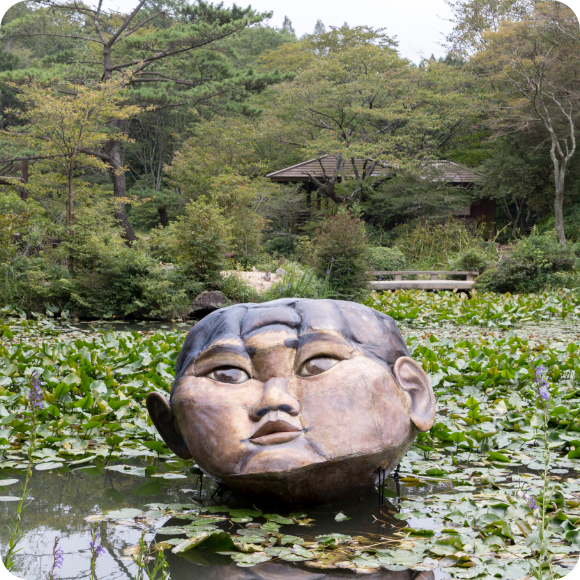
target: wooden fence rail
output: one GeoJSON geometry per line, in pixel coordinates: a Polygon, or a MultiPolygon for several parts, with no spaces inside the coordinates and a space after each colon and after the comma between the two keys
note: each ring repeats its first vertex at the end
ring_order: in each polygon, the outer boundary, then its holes
{"type": "Polygon", "coordinates": [[[381,280],[369,282],[369,287],[374,290],[401,289],[421,289],[444,290],[468,290],[474,287],[474,279],[480,274],[475,271],[371,271],[367,273],[373,277],[394,276],[394,280],[381,280]],[[424,276],[426,275],[430,276],[430,280],[403,280],[403,276],[424,276]],[[465,280],[440,279],[440,276],[466,276],[465,280]]]}

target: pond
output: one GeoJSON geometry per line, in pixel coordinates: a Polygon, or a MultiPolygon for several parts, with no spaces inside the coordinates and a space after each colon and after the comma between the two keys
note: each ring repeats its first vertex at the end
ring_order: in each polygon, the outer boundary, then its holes
{"type": "MultiPolygon", "coordinates": [[[[145,412],[144,399],[149,391],[169,393],[176,358],[190,324],[103,322],[60,325],[44,317],[30,322],[11,314],[0,321],[0,518],[3,523],[14,516],[27,461],[31,414],[27,404],[31,373],[41,374],[43,398],[29,499],[23,513],[22,538],[13,571],[20,578],[44,578],[51,565],[54,537],[60,536],[66,563],[59,573],[62,578],[89,578],[89,525],[99,525],[105,554],[97,559],[97,578],[133,579],[136,575],[135,548],[144,530],[147,543],[154,540],[164,548],[172,578],[315,579],[361,573],[380,580],[464,578],[520,580],[539,562],[551,568],[552,578],[562,577],[576,564],[580,550],[580,487],[577,474],[580,463],[580,331],[578,306],[562,298],[526,299],[525,304],[511,304],[511,298],[477,297],[477,306],[456,298],[398,293],[383,310],[404,320],[398,321],[412,355],[429,374],[438,400],[437,421],[430,433],[422,433],[401,464],[399,495],[392,478],[387,479],[385,508],[379,512],[378,490],[354,500],[295,512],[281,506],[249,505],[218,490],[209,478],[201,480],[194,464],[176,459],[158,437],[145,412]],[[545,507],[547,541],[542,545],[538,533],[544,491],[549,499],[545,507]],[[430,314],[417,318],[412,301],[421,299],[430,314]],[[538,373],[548,385],[548,399],[540,397],[538,373]],[[477,313],[478,325],[455,324],[477,313]],[[156,530],[171,527],[168,534],[156,530]]],[[[9,535],[8,527],[0,527],[0,550],[4,556],[9,535]]]]}
{"type": "MultiPolygon", "coordinates": [[[[52,565],[52,549],[55,538],[59,536],[64,555],[64,565],[60,574],[63,579],[88,578],[90,571],[90,523],[98,523],[105,554],[97,559],[97,578],[133,579],[137,571],[134,560],[124,552],[137,544],[145,531],[147,540],[164,541],[180,534],[163,534],[163,529],[173,529],[185,520],[160,514],[159,504],[188,509],[202,506],[254,511],[262,506],[244,503],[243,499],[222,493],[211,479],[192,473],[186,462],[175,460],[164,461],[154,477],[147,477],[145,470],[156,464],[156,460],[72,468],[63,468],[35,472],[21,526],[23,534],[13,572],[17,577],[27,580],[43,579],[52,565]],[[141,520],[132,515],[140,511],[149,517],[141,520]]],[[[406,527],[421,524],[417,518],[394,519],[400,499],[392,497],[379,507],[379,495],[376,491],[359,498],[301,511],[308,516],[295,519],[301,523],[279,526],[286,537],[295,536],[296,541],[332,534],[363,536],[376,544],[395,546],[401,542],[401,531],[406,527]],[[336,514],[343,514],[347,519],[337,522],[336,514]]],[[[323,576],[317,571],[296,563],[285,562],[279,559],[250,568],[239,568],[230,558],[208,550],[192,550],[180,556],[168,553],[169,570],[172,580],[223,578],[241,580],[258,578],[315,580],[323,576]]],[[[449,484],[443,483],[424,487],[410,487],[400,484],[398,492],[404,497],[420,500],[427,494],[449,491],[449,484]]],[[[16,516],[16,502],[0,502],[0,520],[4,522],[16,516]]],[[[230,533],[261,528],[248,528],[246,523],[232,523],[231,516],[218,524],[230,533]]],[[[407,578],[402,572],[384,571],[375,576],[381,580],[407,578]]],[[[3,525],[0,529],[0,545],[7,545],[10,531],[3,525]]],[[[395,482],[391,478],[386,485],[386,495],[397,496],[395,482]]],[[[435,569],[434,576],[423,576],[438,579],[451,578],[447,574],[435,569]]],[[[325,571],[324,576],[335,575],[343,576],[346,571],[325,571]]],[[[13,479],[24,480],[23,474],[4,472],[13,479]]],[[[261,517],[247,518],[256,524],[267,521],[261,517]]],[[[280,511],[281,517],[289,517],[287,511],[280,511]]],[[[220,517],[228,512],[212,512],[220,517]]],[[[277,506],[267,506],[270,512],[277,506]]],[[[16,490],[18,484],[9,487],[16,490]]]]}

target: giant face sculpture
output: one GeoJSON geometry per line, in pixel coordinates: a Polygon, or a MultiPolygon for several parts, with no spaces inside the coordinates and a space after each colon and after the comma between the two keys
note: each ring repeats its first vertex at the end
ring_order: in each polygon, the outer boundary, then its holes
{"type": "Polygon", "coordinates": [[[315,503],[363,493],[374,485],[379,467],[390,472],[408,450],[419,431],[428,431],[435,420],[435,398],[427,376],[418,363],[412,360],[393,319],[361,304],[330,300],[284,299],[262,304],[241,304],[218,310],[201,320],[189,333],[178,359],[170,403],[161,395],[154,392],[147,397],[147,407],[154,424],[169,447],[181,458],[193,458],[203,470],[232,489],[262,497],[277,496],[290,503],[315,503]]]}

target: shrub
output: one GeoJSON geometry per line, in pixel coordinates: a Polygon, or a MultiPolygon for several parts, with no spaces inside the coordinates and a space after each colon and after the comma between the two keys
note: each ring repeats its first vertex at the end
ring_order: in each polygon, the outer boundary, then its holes
{"type": "Polygon", "coordinates": [[[410,266],[417,270],[438,270],[447,268],[449,256],[467,251],[472,248],[485,249],[486,243],[483,238],[481,228],[468,228],[464,222],[456,219],[449,219],[442,223],[424,220],[413,224],[406,224],[397,228],[396,246],[404,253],[410,266]]]}
{"type": "Polygon", "coordinates": [[[281,298],[308,298],[317,299],[334,297],[335,293],[330,289],[329,280],[330,275],[328,273],[323,280],[317,277],[310,268],[298,268],[295,264],[289,263],[285,265],[286,273],[280,282],[270,287],[264,295],[264,300],[273,300],[281,298]]]}
{"type": "Polygon", "coordinates": [[[577,276],[576,271],[577,259],[570,247],[559,245],[554,232],[541,236],[535,227],[530,236],[519,241],[514,247],[513,254],[502,262],[497,267],[488,270],[476,280],[476,288],[484,291],[520,293],[535,293],[545,289],[566,286],[572,287],[577,286],[577,276]]]}
{"type": "Polygon", "coordinates": [[[267,239],[262,245],[262,249],[266,252],[276,257],[280,257],[282,256],[286,257],[293,253],[294,247],[294,243],[293,238],[284,236],[267,239]]]}
{"type": "Polygon", "coordinates": [[[370,257],[370,266],[372,270],[387,271],[399,271],[405,269],[407,261],[405,255],[397,248],[375,247],[371,247],[369,251],[370,257]]]}
{"type": "Polygon", "coordinates": [[[186,319],[189,312],[192,298],[202,292],[205,287],[204,283],[190,279],[179,269],[170,264],[155,267],[144,277],[139,280],[139,284],[141,291],[141,298],[133,303],[134,309],[127,312],[137,312],[150,318],[158,318],[166,320],[179,318],[186,319]]]}
{"type": "Polygon", "coordinates": [[[315,273],[323,279],[329,273],[329,281],[332,288],[338,293],[340,298],[361,299],[366,293],[366,286],[368,282],[369,258],[369,247],[363,222],[348,211],[342,210],[338,214],[327,219],[322,225],[321,230],[315,241],[314,266],[315,273]]]}
{"type": "Polygon", "coordinates": [[[219,207],[215,204],[200,199],[187,205],[185,215],[169,226],[175,233],[175,243],[178,259],[188,276],[207,281],[215,281],[219,279],[219,273],[225,265],[226,253],[230,250],[231,236],[231,225],[229,220],[223,216],[219,207]]]}
{"type": "Polygon", "coordinates": [[[489,252],[486,252],[478,248],[470,248],[453,256],[449,260],[449,268],[453,271],[476,271],[481,274],[494,262],[489,252]]]}
{"type": "Polygon", "coordinates": [[[10,264],[1,265],[5,273],[0,282],[0,302],[4,305],[16,306],[30,312],[44,312],[47,306],[53,307],[57,310],[63,310],[69,306],[71,293],[74,287],[67,268],[41,254],[35,257],[27,258],[19,254],[13,258],[10,264]]]}
{"type": "Polygon", "coordinates": [[[260,302],[261,300],[259,293],[247,282],[238,275],[234,273],[224,277],[221,286],[222,293],[228,298],[233,301],[242,303],[255,302],[260,302]]]}
{"type": "Polygon", "coordinates": [[[301,235],[303,236],[298,236],[294,244],[294,257],[299,263],[310,266],[313,265],[316,244],[314,240],[307,236],[301,235]]]}

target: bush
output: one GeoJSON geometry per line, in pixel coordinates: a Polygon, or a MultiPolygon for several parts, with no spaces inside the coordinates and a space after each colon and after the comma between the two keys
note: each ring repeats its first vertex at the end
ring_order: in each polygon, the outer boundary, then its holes
{"type": "Polygon", "coordinates": [[[219,279],[219,274],[225,265],[226,255],[230,249],[231,239],[231,225],[229,220],[223,216],[219,207],[215,204],[200,200],[187,204],[185,215],[180,217],[175,223],[170,225],[171,231],[175,233],[175,244],[179,262],[188,276],[207,281],[215,281],[219,279]]]}
{"type": "Polygon", "coordinates": [[[10,264],[1,265],[5,275],[1,277],[0,288],[0,301],[3,306],[11,305],[29,312],[45,312],[47,305],[57,310],[63,310],[69,307],[71,293],[74,288],[68,269],[57,262],[46,258],[42,252],[39,256],[27,258],[20,254],[14,257],[10,264]]]}
{"type": "Polygon", "coordinates": [[[318,278],[310,268],[300,268],[294,263],[289,262],[285,267],[286,273],[282,280],[277,284],[273,285],[264,295],[264,300],[275,300],[281,298],[309,298],[313,299],[330,298],[335,296],[330,287],[329,282],[329,273],[325,276],[324,280],[318,278]]]}
{"type": "Polygon", "coordinates": [[[470,228],[462,221],[455,219],[448,219],[443,223],[423,220],[413,224],[406,224],[397,228],[397,238],[395,242],[396,246],[404,252],[409,266],[416,270],[442,270],[448,267],[449,256],[460,254],[474,248],[495,253],[494,247],[484,241],[481,228],[470,228]]]}
{"type": "Polygon", "coordinates": [[[262,244],[262,250],[276,257],[280,257],[282,256],[287,257],[294,252],[294,242],[292,237],[280,236],[278,237],[270,238],[262,244]]]}
{"type": "Polygon", "coordinates": [[[370,259],[370,266],[372,270],[387,271],[396,271],[405,270],[407,262],[405,255],[397,248],[375,247],[371,247],[369,251],[370,259]]]}
{"type": "Polygon", "coordinates": [[[369,269],[369,247],[363,222],[346,210],[339,210],[338,214],[327,219],[323,224],[315,243],[314,264],[315,273],[323,279],[329,273],[329,281],[332,288],[338,293],[340,298],[361,299],[367,293],[366,288],[369,277],[367,273],[369,269]]]}
{"type": "Polygon", "coordinates": [[[449,268],[453,271],[476,271],[481,274],[491,265],[495,262],[490,256],[489,252],[486,252],[478,248],[470,248],[453,256],[449,260],[449,268]]]}
{"type": "Polygon", "coordinates": [[[496,267],[488,270],[476,279],[476,289],[484,291],[490,291],[502,293],[536,293],[548,288],[571,287],[577,286],[578,277],[576,269],[577,259],[573,252],[571,247],[559,245],[554,232],[544,235],[539,234],[538,230],[534,228],[530,236],[519,241],[514,247],[513,254],[502,262],[496,267]]]}
{"type": "Polygon", "coordinates": [[[307,236],[303,235],[298,236],[294,244],[294,259],[300,263],[309,266],[313,266],[316,244],[314,240],[307,236]]]}
{"type": "Polygon", "coordinates": [[[260,302],[261,300],[259,293],[247,282],[235,273],[223,277],[221,288],[222,293],[229,299],[233,301],[242,303],[255,302],[260,302]]]}

